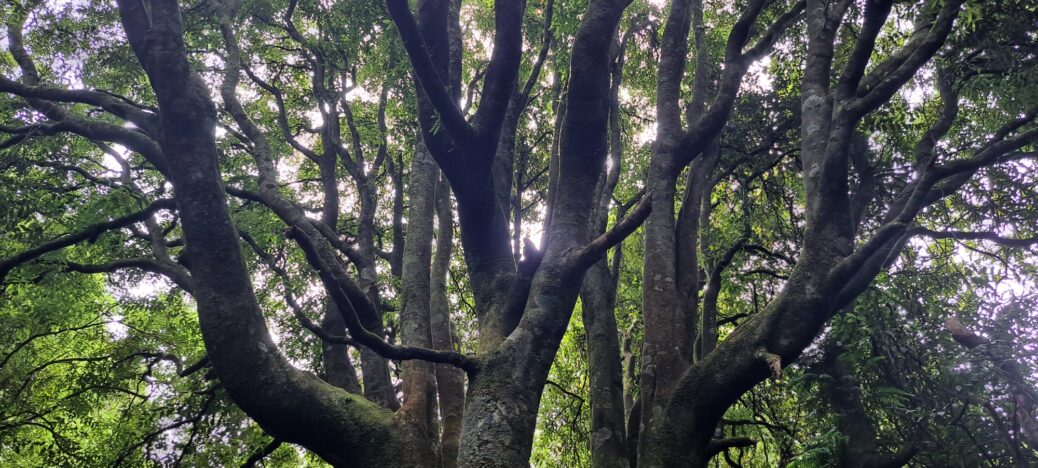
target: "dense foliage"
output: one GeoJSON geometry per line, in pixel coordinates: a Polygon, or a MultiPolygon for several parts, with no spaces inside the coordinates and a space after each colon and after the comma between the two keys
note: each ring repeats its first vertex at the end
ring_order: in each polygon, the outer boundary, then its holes
{"type": "MultiPolygon", "coordinates": [[[[401,447],[377,438],[382,424],[428,443],[438,465],[477,464],[465,451],[478,414],[462,416],[467,379],[469,400],[501,378],[495,365],[510,359],[543,362],[547,379],[528,371],[540,401],[498,402],[504,413],[523,406],[536,414],[531,447],[515,449],[534,466],[622,466],[684,433],[681,406],[663,398],[707,398],[695,385],[736,385],[701,441],[711,466],[1028,466],[1038,462],[1038,2],[918,1],[526,0],[515,77],[501,79],[509,28],[501,13],[519,1],[417,1],[423,49],[407,46],[406,1],[356,0],[93,0],[11,0],[0,7],[7,34],[0,57],[0,466],[317,466],[354,463],[304,435],[282,426],[239,387],[317,388],[299,376],[277,380],[252,361],[235,369],[217,356],[224,329],[250,330],[248,313],[211,329],[204,310],[225,287],[198,284],[210,256],[185,253],[193,203],[183,198],[192,166],[172,157],[174,128],[172,99],[142,51],[164,39],[134,39],[131,2],[157,31],[178,7],[186,58],[216,110],[214,153],[245,269],[276,350],[258,339],[241,353],[273,354],[337,387],[328,408],[360,408],[355,426],[380,451],[401,447]],[[608,119],[600,119],[601,146],[571,141],[598,128],[569,123],[598,108],[569,107],[582,92],[581,29],[595,8],[623,13],[607,49],[608,119]],[[825,310],[784,303],[818,264],[828,273],[854,267],[826,297],[825,310]],[[506,228],[508,281],[483,279],[482,239],[499,222],[506,228]],[[569,193],[590,180],[585,222],[570,238],[569,193]],[[824,83],[832,137],[819,138],[813,84],[824,83]],[[426,88],[432,75],[470,127],[460,126],[426,88]],[[734,350],[756,329],[773,325],[767,347],[734,350]],[[831,60],[824,76],[813,73],[823,38],[829,30],[831,60]],[[710,371],[709,355],[734,372],[753,367],[752,382],[710,371]],[[665,391],[661,354],[684,362],[665,391]],[[535,350],[497,351],[523,336],[535,336],[535,350]],[[472,215],[481,197],[502,219],[472,215]],[[668,295],[676,321],[655,313],[668,295]],[[566,271],[570,252],[581,253],[579,273],[566,271]],[[845,216],[848,231],[817,225],[845,216]],[[779,333],[793,322],[806,328],[789,338],[779,333]],[[843,204],[821,200],[842,187],[843,204]],[[671,139],[678,155],[663,169],[671,139]],[[489,192],[470,179],[494,180],[489,192]],[[831,145],[817,158],[815,140],[831,145]],[[841,121],[854,104],[865,110],[841,121]],[[669,343],[659,328],[681,335],[669,343]],[[735,80],[728,112],[723,99],[735,80]]],[[[222,213],[200,210],[220,226],[222,213]]]]}

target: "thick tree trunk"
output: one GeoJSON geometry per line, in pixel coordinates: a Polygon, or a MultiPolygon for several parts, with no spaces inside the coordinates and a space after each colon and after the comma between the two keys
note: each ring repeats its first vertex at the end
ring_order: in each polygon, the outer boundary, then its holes
{"type": "Polygon", "coordinates": [[[665,436],[660,444],[640,452],[639,467],[703,467],[711,456],[710,443],[717,425],[727,408],[736,402],[740,396],[769,375],[777,375],[776,370],[795,359],[810,342],[828,317],[833,302],[832,287],[819,281],[819,271],[827,271],[828,267],[810,267],[802,262],[792,274],[783,293],[761,314],[751,318],[719,344],[715,350],[691,367],[679,381],[666,411],[665,436]],[[796,311],[819,311],[809,320],[798,317],[796,311]],[[772,330],[783,330],[780,336],[772,330]]]}
{"type": "MultiPolygon", "coordinates": [[[[848,189],[848,149],[850,136],[865,107],[879,105],[875,96],[856,101],[854,94],[866,66],[874,37],[879,31],[891,2],[869,3],[859,45],[845,69],[836,93],[840,100],[834,104],[831,67],[836,33],[851,2],[807,1],[808,55],[801,87],[802,126],[801,143],[806,199],[806,224],[804,242],[795,268],[781,291],[763,312],[746,321],[682,377],[665,414],[669,444],[653,448],[654,458],[644,466],[704,466],[712,455],[711,437],[724,412],[743,394],[770,374],[779,378],[782,367],[796,360],[836,310],[858,295],[878,272],[890,245],[897,245],[905,228],[921,207],[926,188],[911,196],[912,201],[870,241],[855,251],[853,240],[854,229],[848,189]],[[881,259],[873,262],[879,252],[881,259]]],[[[901,79],[894,74],[893,85],[877,92],[891,94],[930,57],[945,38],[961,4],[953,0],[945,2],[927,37],[937,42],[914,51],[908,66],[903,63],[897,69],[908,72],[901,79]]]]}
{"type": "Polygon", "coordinates": [[[566,118],[563,125],[559,164],[560,173],[568,175],[566,184],[560,184],[555,202],[547,249],[540,267],[533,278],[524,313],[517,327],[485,361],[483,367],[470,381],[469,397],[465,411],[459,467],[507,467],[522,466],[528,463],[540,397],[550,368],[569,321],[587,265],[581,265],[579,259],[590,239],[590,220],[596,183],[607,153],[609,73],[608,69],[611,40],[628,0],[597,0],[590,3],[574,42],[566,118]]]}
{"type": "MultiPolygon", "coordinates": [[[[646,221],[643,234],[644,242],[642,305],[644,340],[642,349],[640,386],[641,416],[639,435],[638,460],[642,459],[650,448],[660,443],[662,417],[674,385],[687,368],[691,360],[694,335],[692,319],[678,290],[677,279],[674,207],[675,187],[674,168],[669,162],[673,159],[665,153],[657,153],[650,163],[648,188],[652,201],[652,211],[646,221]]],[[[658,141],[657,146],[665,144],[658,141]]]]}
{"type": "Polygon", "coordinates": [[[198,306],[200,328],[213,368],[232,400],[269,433],[286,441],[303,444],[329,461],[344,466],[425,466],[429,449],[415,439],[414,431],[379,406],[328,384],[313,375],[297,370],[280,354],[271,339],[254,294],[226,204],[215,139],[216,111],[208,90],[187,59],[178,3],[173,0],[152,1],[150,11],[137,2],[121,1],[118,8],[132,48],[147,73],[158,102],[162,133],[159,144],[168,163],[185,239],[185,258],[195,282],[194,293],[198,306]]]}
{"type": "Polygon", "coordinates": [[[508,300],[517,268],[511,250],[508,218],[497,202],[497,193],[492,168],[509,97],[514,90],[521,49],[521,22],[525,1],[498,3],[495,12],[498,39],[487,72],[477,114],[471,124],[465,120],[450,89],[444,87],[444,78],[452,78],[451,51],[450,27],[452,22],[450,2],[424,0],[419,5],[418,23],[414,23],[407,2],[389,0],[388,4],[416,70],[420,122],[427,147],[449,181],[457,197],[463,250],[476,307],[481,353],[494,349],[518,322],[522,307],[509,307],[508,300]]]}
{"type": "Polygon", "coordinates": [[[657,136],[649,166],[647,189],[652,198],[652,210],[644,226],[644,254],[643,258],[642,311],[644,334],[640,385],[641,417],[638,439],[638,462],[652,454],[646,453],[653,447],[662,444],[661,433],[663,414],[675,383],[689,365],[692,357],[694,334],[694,323],[680,291],[675,216],[676,180],[683,166],[678,163],[683,133],[680,106],[680,88],[686,62],[691,9],[690,0],[674,0],[667,17],[662,40],[657,85],[657,136]]]}

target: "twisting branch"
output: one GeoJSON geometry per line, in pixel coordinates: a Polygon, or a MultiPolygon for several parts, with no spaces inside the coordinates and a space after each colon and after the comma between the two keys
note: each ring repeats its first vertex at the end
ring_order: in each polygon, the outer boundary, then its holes
{"type": "Polygon", "coordinates": [[[753,46],[743,54],[744,60],[754,61],[759,59],[770,50],[781,36],[784,31],[802,18],[806,5],[806,0],[800,0],[787,11],[778,17],[764,32],[753,46]]]}
{"type": "Polygon", "coordinates": [[[946,0],[937,16],[918,40],[910,40],[909,44],[887,62],[878,66],[874,72],[862,80],[857,92],[858,98],[852,101],[847,110],[853,115],[861,116],[879,107],[893,96],[935,54],[945,42],[960,11],[964,0],[946,0]]]}
{"type": "Polygon", "coordinates": [[[114,362],[113,364],[119,364],[135,357],[141,357],[151,359],[148,367],[148,371],[147,375],[151,373],[151,369],[154,364],[160,361],[172,362],[176,369],[176,374],[181,377],[186,377],[193,374],[209,365],[209,356],[204,356],[195,363],[185,367],[182,360],[173,354],[161,352],[139,352],[127,356],[114,362]]]}
{"type": "Polygon", "coordinates": [[[49,161],[44,161],[28,160],[24,163],[40,167],[44,167],[76,174],[88,181],[99,186],[103,186],[116,189],[121,187],[113,180],[102,178],[94,175],[85,169],[78,166],[49,161]]]}
{"type": "MultiPolygon", "coordinates": [[[[0,82],[0,91],[22,96],[32,108],[52,121],[38,126],[39,135],[51,135],[63,132],[73,133],[89,139],[117,143],[139,153],[164,175],[168,176],[168,166],[158,143],[140,130],[154,129],[156,118],[131,107],[125,107],[101,95],[85,91],[72,91],[41,87],[39,72],[25,48],[22,33],[25,15],[7,23],[8,48],[22,72],[21,83],[5,79],[0,82]],[[137,129],[126,128],[96,119],[89,119],[77,116],[64,107],[48,99],[63,101],[88,102],[99,106],[118,116],[124,115],[141,128],[137,129]],[[82,98],[77,101],[71,97],[82,98]]],[[[28,135],[20,135],[4,143],[5,147],[25,139],[28,135]]]]}
{"type": "Polygon", "coordinates": [[[298,302],[289,287],[289,277],[287,271],[279,265],[273,257],[262,249],[251,235],[247,232],[239,230],[239,235],[250,247],[267,267],[277,275],[281,281],[284,291],[285,301],[301,325],[326,343],[345,345],[357,347],[359,343],[348,337],[330,334],[306,315],[303,308],[298,302]]]}
{"type": "Polygon", "coordinates": [[[277,110],[277,122],[284,140],[294,149],[302,154],[312,161],[317,161],[321,158],[318,154],[298,141],[289,124],[287,111],[285,100],[281,89],[269,83],[258,76],[246,65],[241,63],[241,68],[250,79],[261,88],[270,93],[274,100],[277,110]]]}
{"type": "Polygon", "coordinates": [[[210,360],[207,354],[201,358],[193,364],[190,365],[178,371],[178,375],[182,377],[186,377],[191,375],[200,370],[206,367],[210,364],[210,360]]]}
{"type": "Polygon", "coordinates": [[[67,247],[86,240],[95,240],[102,234],[108,231],[122,228],[144,220],[151,216],[156,212],[163,209],[173,209],[175,205],[173,199],[161,199],[153,202],[142,210],[138,212],[108,221],[95,224],[75,233],[67,235],[0,260],[0,283],[14,267],[37,258],[47,253],[67,247]]]}
{"type": "Polygon", "coordinates": [[[431,57],[426,44],[420,32],[407,0],[387,0],[386,5],[391,18],[398,29],[403,45],[410,59],[415,72],[415,76],[439,116],[440,120],[447,131],[456,139],[465,139],[474,136],[475,131],[465,119],[455,100],[451,96],[431,57]]]}
{"type": "Polygon", "coordinates": [[[99,264],[84,264],[66,261],[62,263],[62,267],[67,271],[90,274],[97,273],[112,273],[119,270],[133,268],[167,277],[186,292],[193,293],[194,289],[193,281],[188,271],[182,266],[178,264],[149,258],[129,258],[115,260],[107,263],[99,264]]]}
{"type": "Polygon", "coordinates": [[[712,456],[731,448],[750,447],[757,444],[756,440],[744,437],[735,437],[737,438],[715,439],[710,441],[707,448],[707,453],[712,456]]]}
{"type": "Polygon", "coordinates": [[[555,388],[565,395],[570,397],[579,402],[580,406],[583,406],[585,402],[585,399],[579,395],[568,390],[564,387],[558,383],[554,381],[549,379],[545,383],[555,388]]]}
{"type": "Polygon", "coordinates": [[[516,84],[522,55],[522,28],[526,1],[506,0],[495,0],[495,13],[494,46],[480,95],[480,103],[473,120],[473,127],[477,133],[496,136],[506,112],[516,84]]]}
{"type": "MultiPolygon", "coordinates": [[[[931,128],[917,146],[917,179],[907,187],[892,205],[885,216],[884,224],[875,232],[874,236],[850,255],[839,262],[831,271],[831,278],[844,284],[838,303],[845,302],[851,291],[863,288],[889,255],[899,249],[898,245],[907,240],[905,236],[917,214],[925,207],[954,192],[971,178],[978,170],[1004,161],[1038,156],[1038,152],[1028,153],[1012,153],[1038,140],[1038,127],[1006,137],[1038,118],[1038,107],[1031,108],[1022,116],[1004,125],[970,157],[956,160],[940,165],[934,165],[930,162],[936,141],[950,126],[948,119],[954,118],[957,106],[946,100],[944,114],[931,128]]],[[[941,78],[942,88],[948,88],[947,83],[941,78]]],[[[945,99],[952,99],[955,94],[951,93],[945,99]]]]}
{"type": "Polygon", "coordinates": [[[957,118],[959,110],[958,100],[959,96],[957,87],[953,85],[950,77],[942,68],[938,66],[936,83],[940,94],[942,106],[941,113],[938,118],[927,130],[914,149],[914,154],[917,174],[919,173],[933,160],[934,154],[938,141],[946,135],[957,118]]]}
{"type": "Polygon", "coordinates": [[[7,92],[24,98],[51,101],[88,104],[105,110],[115,116],[132,123],[150,136],[154,137],[157,123],[157,115],[143,110],[138,106],[129,104],[125,101],[102,92],[83,89],[79,90],[72,90],[43,86],[28,85],[0,76],[0,92],[7,92]]]}
{"type": "Polygon", "coordinates": [[[768,27],[757,43],[744,53],[742,51],[747,42],[754,23],[768,2],[750,1],[730,33],[727,42],[722,76],[719,80],[716,93],[708,109],[694,122],[690,122],[689,128],[682,137],[679,163],[682,168],[701,154],[709,141],[713,139],[727,121],[733,109],[742,79],[751,63],[767,53],[785,30],[803,17],[807,2],[802,0],[795,4],[768,27]]]}
{"type": "Polygon", "coordinates": [[[37,333],[31,335],[24,340],[15,345],[13,349],[0,360],[0,369],[2,369],[11,358],[16,353],[36,339],[68,332],[78,331],[115,322],[112,320],[106,321],[92,321],[83,325],[37,333]]]}
{"type": "Polygon", "coordinates": [[[355,341],[388,359],[401,360],[421,359],[429,362],[454,365],[470,373],[477,371],[480,365],[479,360],[453,351],[437,350],[411,346],[399,346],[390,344],[364,327],[359,318],[357,309],[327,264],[323,260],[313,244],[307,236],[296,233],[294,228],[291,234],[302,248],[309,262],[317,271],[325,288],[343,317],[346,326],[355,341]]]}
{"type": "Polygon", "coordinates": [[[215,398],[215,391],[203,392],[207,395],[200,409],[194,416],[171,423],[147,434],[138,442],[122,450],[114,463],[115,467],[123,464],[127,457],[137,449],[151,442],[156,437],[168,431],[182,427],[188,424],[197,424],[208,412],[211,405],[215,398]]]}
{"type": "MultiPolygon", "coordinates": [[[[996,366],[1009,385],[1017,406],[1017,420],[1028,443],[1033,447],[1038,446],[1038,392],[1030,385],[1025,377],[1024,370],[1020,363],[990,340],[968,329],[954,316],[949,316],[945,322],[946,328],[957,343],[969,349],[979,348],[992,363],[996,366]]],[[[993,412],[992,416],[998,418],[993,412]]]]}
{"type": "Polygon", "coordinates": [[[521,95],[524,99],[528,99],[537,80],[546,58],[554,41],[554,27],[553,23],[554,11],[554,0],[547,0],[544,12],[544,34],[543,32],[541,47],[535,60],[529,76],[521,91],[521,95]]]}
{"type": "Polygon", "coordinates": [[[841,74],[837,88],[837,98],[845,98],[853,96],[861,79],[864,75],[867,65],[875,47],[876,40],[888,18],[893,5],[893,0],[868,1],[865,7],[863,23],[858,33],[853,50],[841,74]]]}

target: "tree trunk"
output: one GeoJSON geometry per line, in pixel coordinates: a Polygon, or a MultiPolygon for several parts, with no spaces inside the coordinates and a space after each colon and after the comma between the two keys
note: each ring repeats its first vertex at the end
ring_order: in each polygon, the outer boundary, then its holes
{"type": "Polygon", "coordinates": [[[295,369],[278,351],[269,334],[242,257],[237,235],[226,205],[215,140],[216,112],[207,88],[188,62],[178,4],[173,0],[152,1],[150,11],[138,2],[120,1],[118,5],[122,22],[131,46],[151,81],[158,103],[163,135],[159,143],[169,167],[185,239],[185,258],[195,282],[194,290],[202,336],[215,372],[232,400],[272,435],[286,441],[303,444],[330,462],[344,466],[425,466],[430,456],[412,429],[375,404],[330,385],[311,374],[295,369]]]}
{"type": "MultiPolygon", "coordinates": [[[[432,334],[430,317],[432,244],[433,238],[435,200],[438,170],[423,144],[419,142],[411,166],[409,190],[409,205],[404,250],[404,257],[401,280],[403,295],[403,306],[400,316],[400,332],[402,344],[427,348],[432,348],[432,334]]],[[[433,364],[416,359],[402,363],[403,398],[402,411],[433,440],[438,440],[439,436],[436,424],[437,402],[436,384],[433,364]]]]}
{"type": "MultiPolygon", "coordinates": [[[[352,393],[361,394],[361,387],[349,355],[348,345],[322,342],[322,362],[325,374],[325,379],[328,383],[352,393]]],[[[321,328],[328,334],[334,336],[344,336],[346,332],[345,324],[337,308],[329,303],[325,308],[321,324],[321,328]]]]}
{"type": "Polygon", "coordinates": [[[591,442],[592,466],[603,468],[628,467],[629,463],[626,451],[626,436],[624,412],[622,371],[616,321],[614,315],[616,291],[604,259],[591,266],[585,276],[581,294],[582,311],[588,350],[588,366],[590,378],[588,391],[591,409],[591,442]]]}
{"type": "MultiPolygon", "coordinates": [[[[433,347],[440,349],[456,350],[455,339],[446,292],[446,279],[451,258],[454,226],[451,208],[449,185],[442,177],[437,186],[436,214],[437,224],[436,250],[432,266],[430,309],[430,316],[433,347]]],[[[461,370],[446,364],[437,364],[435,370],[440,412],[440,451],[443,468],[455,468],[457,464],[465,391],[464,375],[461,370]]]]}
{"type": "Polygon", "coordinates": [[[678,291],[677,284],[674,208],[675,186],[674,169],[665,153],[655,155],[650,163],[648,190],[652,200],[652,212],[646,220],[643,233],[645,243],[643,265],[642,306],[644,337],[642,355],[640,387],[641,415],[638,449],[639,466],[650,448],[660,443],[662,417],[674,385],[687,368],[691,360],[694,335],[692,320],[678,291]]]}
{"type": "Polygon", "coordinates": [[[517,327],[486,359],[480,371],[470,379],[469,397],[465,411],[459,467],[507,467],[522,466],[528,463],[540,397],[551,365],[569,321],[587,265],[581,265],[578,259],[590,240],[590,217],[596,185],[607,154],[609,75],[608,71],[611,40],[628,0],[597,0],[590,3],[574,41],[566,118],[563,124],[559,163],[560,173],[568,174],[566,184],[560,184],[548,233],[548,246],[539,268],[532,279],[525,310],[517,327]]]}

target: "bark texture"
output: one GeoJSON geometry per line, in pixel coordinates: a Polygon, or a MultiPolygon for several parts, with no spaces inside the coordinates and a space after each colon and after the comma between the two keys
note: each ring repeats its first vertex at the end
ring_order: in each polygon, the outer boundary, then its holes
{"type": "Polygon", "coordinates": [[[184,231],[187,264],[196,284],[193,292],[197,302],[202,333],[214,370],[233,400],[271,434],[283,440],[303,444],[333,463],[345,466],[395,465],[422,466],[427,458],[422,450],[412,450],[414,432],[388,411],[291,366],[277,350],[263,321],[241,253],[237,233],[229,217],[219,170],[213,129],[216,123],[216,110],[204,85],[187,60],[179,9],[175,0],[153,1],[149,12],[138,2],[119,2],[119,12],[131,46],[147,74],[159,104],[160,135],[158,143],[168,163],[184,231]],[[401,458],[393,452],[408,454],[401,458]]]}
{"type": "MultiPolygon", "coordinates": [[[[120,145],[140,154],[173,184],[174,200],[158,200],[138,210],[0,260],[0,280],[14,267],[108,231],[143,222],[156,257],[110,266],[65,265],[73,271],[109,271],[126,266],[164,274],[194,296],[208,358],[227,395],[279,443],[297,443],[337,466],[515,467],[529,463],[541,393],[579,295],[588,337],[593,462],[595,466],[700,467],[726,448],[753,444],[747,439],[714,439],[721,417],[742,395],[798,358],[836,312],[850,303],[890,264],[912,235],[1000,240],[995,234],[938,232],[912,226],[918,213],[962,187],[974,174],[1038,140],[1038,129],[1020,130],[1038,116],[1037,108],[1002,126],[975,150],[941,161],[938,152],[957,115],[957,83],[939,68],[936,79],[943,109],[915,147],[913,174],[888,207],[873,207],[877,174],[857,125],[913,79],[947,41],[964,0],[931,0],[920,6],[915,28],[903,45],[879,63],[870,63],[895,1],[742,1],[720,57],[708,55],[702,0],[673,0],[663,28],[656,97],[658,127],[642,200],[621,204],[615,222],[608,222],[622,154],[619,95],[627,33],[616,33],[629,0],[589,0],[573,41],[567,82],[553,85],[558,126],[551,156],[544,245],[518,252],[524,182],[512,180],[530,162],[515,155],[524,111],[553,44],[553,1],[544,2],[544,33],[525,84],[519,86],[525,1],[495,0],[493,49],[472,115],[460,108],[461,47],[458,1],[420,0],[416,18],[407,0],[386,0],[413,72],[424,148],[414,156],[406,197],[404,159],[387,154],[385,115],[390,90],[382,88],[376,117],[382,142],[369,154],[345,94],[347,73],[327,58],[325,48],[294,25],[295,0],[278,22],[313,71],[310,89],[325,124],[311,131],[320,150],[303,145],[290,128],[282,90],[252,74],[238,49],[233,3],[212,2],[226,50],[219,99],[256,164],[255,187],[229,185],[220,175],[217,142],[218,111],[185,46],[180,6],[176,0],[118,0],[119,14],[131,48],[146,73],[158,104],[157,112],[144,111],[103,93],[43,87],[23,44],[20,27],[8,27],[8,45],[23,76],[17,82],[0,76],[0,90],[22,97],[60,131],[120,145]],[[799,20],[805,20],[807,50],[800,97],[800,153],[805,200],[803,244],[786,281],[771,303],[718,342],[718,309],[726,268],[748,245],[751,230],[716,258],[702,254],[714,241],[703,234],[711,219],[710,195],[724,166],[719,137],[731,114],[746,69],[799,20]],[[231,221],[226,194],[263,205],[280,219],[324,287],[326,311],[320,325],[312,323],[286,287],[282,295],[304,326],[324,341],[324,379],[292,367],[271,339],[239,244],[242,239],[283,280],[287,272],[231,221]],[[278,129],[290,147],[317,165],[323,198],[318,220],[280,190],[274,150],[236,95],[242,72],[272,97],[278,129]],[[640,364],[633,361],[628,330],[622,350],[614,314],[621,250],[604,257],[645,221],[642,297],[644,340],[640,364]],[[478,356],[460,354],[446,294],[454,231],[451,192],[456,200],[464,259],[478,320],[478,356]],[[387,340],[375,266],[381,256],[401,280],[400,345],[387,340]],[[387,166],[394,189],[392,252],[381,252],[376,217],[380,182],[372,174],[387,166]],[[174,261],[153,213],[175,208],[184,233],[185,254],[174,261]],[[340,173],[355,185],[357,230],[348,241],[340,227],[340,173]],[[67,103],[87,104],[133,124],[133,129],[74,115],[67,103]],[[402,407],[392,383],[388,360],[402,360],[402,407]],[[688,101],[682,97],[691,46],[695,64],[688,101]],[[355,374],[347,346],[359,348],[362,380],[355,374]],[[640,367],[639,395],[623,383],[640,367]],[[876,225],[862,222],[863,213],[884,209],[876,225]]],[[[911,454],[882,454],[850,369],[833,350],[826,364],[838,381],[829,390],[843,431],[858,443],[845,446],[844,466],[898,465],[911,454]]],[[[1024,418],[1017,421],[1031,445],[1038,445],[1034,394],[1011,359],[957,322],[948,322],[955,340],[970,348],[982,348],[1008,380],[1024,418]]]]}

